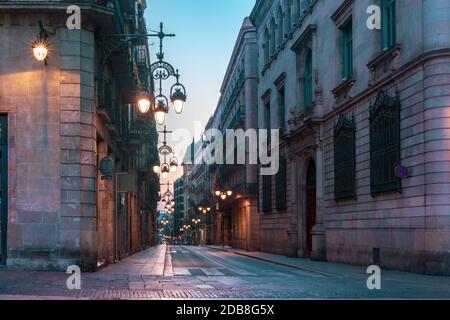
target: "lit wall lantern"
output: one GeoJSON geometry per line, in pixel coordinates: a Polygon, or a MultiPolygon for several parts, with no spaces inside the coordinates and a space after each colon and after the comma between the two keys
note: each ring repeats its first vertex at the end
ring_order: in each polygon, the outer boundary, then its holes
{"type": "Polygon", "coordinates": [[[160,166],[156,165],[152,167],[154,168],[153,169],[154,173],[156,173],[156,174],[160,172],[160,166]]]}
{"type": "MultiPolygon", "coordinates": [[[[155,118],[155,120],[158,125],[162,125],[165,123],[168,112],[168,108],[167,103],[163,100],[165,99],[159,99],[154,110],[155,118]]],[[[164,97],[166,100],[168,99],[164,97]]]]}
{"type": "Polygon", "coordinates": [[[140,94],[138,97],[138,109],[140,113],[144,114],[146,113],[150,110],[151,104],[150,95],[146,92],[144,91],[140,93],[140,94]]]}
{"type": "Polygon", "coordinates": [[[33,54],[36,60],[39,61],[44,61],[46,66],[47,64],[47,60],[49,49],[48,33],[47,32],[44,28],[41,20],[38,23],[40,28],[39,35],[37,39],[33,41],[32,46],[33,54]]]}

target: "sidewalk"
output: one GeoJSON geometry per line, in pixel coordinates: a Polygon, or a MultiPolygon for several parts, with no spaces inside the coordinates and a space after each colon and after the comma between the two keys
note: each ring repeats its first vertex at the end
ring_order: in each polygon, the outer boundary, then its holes
{"type": "Polygon", "coordinates": [[[122,260],[115,264],[111,264],[106,268],[99,270],[96,274],[131,274],[135,276],[148,275],[164,275],[164,270],[167,248],[167,244],[155,246],[143,251],[141,251],[122,260]]]}
{"type": "MultiPolygon", "coordinates": [[[[341,279],[363,279],[368,277],[367,270],[367,266],[362,266],[339,263],[322,261],[317,261],[301,258],[294,258],[273,254],[261,252],[250,252],[234,248],[220,246],[208,245],[207,247],[217,250],[230,252],[242,256],[296,269],[322,275],[323,276],[341,279]]],[[[438,276],[434,276],[404,272],[392,270],[382,269],[383,278],[387,280],[407,282],[413,283],[420,282],[425,282],[429,285],[435,285],[438,287],[447,286],[450,293],[450,277],[438,276]]]]}

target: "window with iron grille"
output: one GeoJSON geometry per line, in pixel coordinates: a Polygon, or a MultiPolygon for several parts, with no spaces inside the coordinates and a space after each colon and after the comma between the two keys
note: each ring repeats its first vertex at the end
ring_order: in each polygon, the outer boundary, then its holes
{"type": "Polygon", "coordinates": [[[286,159],[285,157],[281,157],[279,163],[279,170],[275,177],[276,183],[276,207],[279,211],[280,210],[286,209],[287,205],[287,196],[286,175],[286,159]]]}
{"type": "Polygon", "coordinates": [[[262,185],[263,189],[262,196],[262,206],[263,212],[270,212],[272,209],[272,187],[271,183],[272,183],[270,174],[265,176],[262,176],[262,185]]]}
{"type": "Polygon", "coordinates": [[[355,162],[355,137],[356,129],[354,119],[349,120],[347,116],[342,114],[339,118],[334,128],[334,182],[335,200],[354,199],[356,198],[356,185],[355,162]]]}
{"type": "Polygon", "coordinates": [[[371,192],[373,196],[380,193],[394,191],[401,191],[401,180],[395,174],[395,169],[400,163],[400,101],[398,95],[394,97],[389,96],[386,92],[380,92],[376,100],[375,104],[370,106],[369,123],[370,121],[370,146],[371,192]]]}

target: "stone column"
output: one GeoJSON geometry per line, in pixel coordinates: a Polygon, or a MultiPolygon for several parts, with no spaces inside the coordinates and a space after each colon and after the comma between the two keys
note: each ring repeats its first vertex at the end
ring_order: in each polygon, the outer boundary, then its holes
{"type": "Polygon", "coordinates": [[[321,139],[319,135],[317,135],[316,140],[316,152],[315,150],[316,160],[316,224],[313,228],[312,232],[313,236],[313,249],[311,253],[311,258],[314,260],[325,260],[326,258],[325,238],[324,217],[325,210],[324,187],[324,183],[325,179],[324,170],[323,144],[321,139]]]}

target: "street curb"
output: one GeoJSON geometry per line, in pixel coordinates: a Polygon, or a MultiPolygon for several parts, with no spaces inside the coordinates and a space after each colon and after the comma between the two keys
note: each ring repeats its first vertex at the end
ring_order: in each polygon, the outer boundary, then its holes
{"type": "Polygon", "coordinates": [[[209,246],[205,246],[205,247],[219,251],[225,252],[229,252],[229,250],[222,248],[215,247],[209,246]]]}
{"type": "Polygon", "coordinates": [[[308,272],[313,273],[327,277],[335,277],[334,275],[319,271],[307,268],[301,267],[272,260],[264,258],[258,257],[243,253],[239,252],[233,252],[233,253],[238,255],[243,256],[270,263],[296,269],[308,272]]]}

